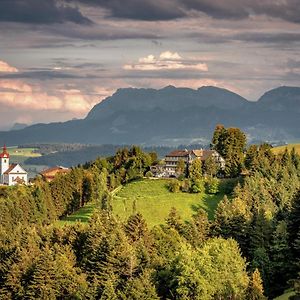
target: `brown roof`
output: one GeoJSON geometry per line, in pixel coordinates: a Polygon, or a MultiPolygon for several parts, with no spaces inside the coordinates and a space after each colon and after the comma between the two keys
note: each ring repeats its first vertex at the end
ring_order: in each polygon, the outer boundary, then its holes
{"type": "Polygon", "coordinates": [[[190,152],[191,151],[185,150],[175,150],[166,155],[168,157],[183,157],[187,156],[190,152]]]}
{"type": "Polygon", "coordinates": [[[205,161],[205,160],[211,156],[214,152],[214,150],[203,150],[203,153],[201,157],[201,160],[205,161]]]}
{"type": "Polygon", "coordinates": [[[8,174],[18,165],[16,164],[11,164],[8,169],[4,172],[4,174],[8,174]]]}
{"type": "Polygon", "coordinates": [[[70,171],[70,169],[60,166],[56,166],[45,170],[40,173],[41,175],[46,176],[48,176],[46,175],[53,172],[62,173],[66,173],[70,171]]]}

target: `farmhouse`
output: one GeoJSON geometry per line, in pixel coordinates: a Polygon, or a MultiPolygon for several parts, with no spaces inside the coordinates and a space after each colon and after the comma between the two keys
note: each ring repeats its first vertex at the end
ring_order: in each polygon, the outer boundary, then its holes
{"type": "Polygon", "coordinates": [[[60,166],[57,166],[50,168],[43,171],[39,174],[47,181],[50,182],[54,179],[57,174],[66,174],[70,172],[70,170],[71,169],[60,166]]]}
{"type": "Polygon", "coordinates": [[[26,171],[18,164],[10,164],[9,159],[10,161],[10,156],[5,145],[4,145],[2,153],[0,155],[0,184],[8,185],[10,186],[18,184],[27,184],[28,182],[28,175],[26,171]]]}
{"type": "Polygon", "coordinates": [[[212,157],[216,164],[218,165],[219,169],[223,170],[225,167],[225,161],[222,157],[217,151],[213,150],[206,150],[200,149],[192,150],[188,150],[184,149],[186,150],[176,150],[171,152],[165,156],[165,171],[168,177],[169,176],[177,176],[176,171],[177,165],[180,160],[184,161],[185,165],[187,166],[192,163],[195,159],[198,159],[201,160],[203,164],[210,157],[212,157]]]}

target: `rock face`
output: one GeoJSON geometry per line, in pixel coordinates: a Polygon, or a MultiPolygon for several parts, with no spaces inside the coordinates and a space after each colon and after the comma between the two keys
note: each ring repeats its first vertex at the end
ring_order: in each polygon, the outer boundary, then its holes
{"type": "Polygon", "coordinates": [[[129,144],[134,143],[154,145],[167,144],[171,145],[193,143],[208,143],[216,124],[220,123],[229,126],[239,127],[247,133],[250,139],[263,140],[279,140],[300,139],[300,132],[298,124],[300,119],[300,88],[294,87],[280,87],[267,92],[256,102],[251,102],[240,96],[227,90],[214,87],[203,87],[196,90],[169,86],[159,90],[153,89],[139,89],[129,88],[117,90],[115,94],[94,106],[85,119],[68,121],[63,123],[37,124],[23,129],[6,132],[0,132],[0,143],[14,144],[52,142],[106,144],[129,144]]]}

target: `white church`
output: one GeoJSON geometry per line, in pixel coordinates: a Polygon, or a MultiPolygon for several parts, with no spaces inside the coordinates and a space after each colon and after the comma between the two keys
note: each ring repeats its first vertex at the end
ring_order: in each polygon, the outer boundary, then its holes
{"type": "Polygon", "coordinates": [[[10,156],[5,145],[4,145],[2,153],[0,155],[0,184],[10,186],[18,184],[27,184],[28,182],[28,173],[18,164],[10,164],[9,161],[10,156]]]}

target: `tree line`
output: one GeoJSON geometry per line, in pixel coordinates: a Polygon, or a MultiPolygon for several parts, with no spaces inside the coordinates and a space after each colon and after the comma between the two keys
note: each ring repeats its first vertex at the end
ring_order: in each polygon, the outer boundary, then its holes
{"type": "MultiPolygon", "coordinates": [[[[139,213],[132,215],[124,224],[114,217],[109,192],[121,185],[144,176],[157,158],[156,153],[146,153],[136,146],[118,150],[115,155],[106,159],[101,158],[73,169],[69,174],[55,178],[50,184],[38,178],[32,187],[22,186],[0,189],[0,299],[254,299],[263,299],[281,294],[288,286],[300,287],[299,266],[300,250],[300,157],[294,150],[274,156],[269,145],[253,145],[243,150],[243,156],[234,156],[243,143],[231,136],[234,132],[243,139],[238,130],[231,130],[219,127],[224,137],[213,139],[214,148],[222,142],[227,150],[222,154],[232,158],[228,170],[228,177],[238,171],[247,170],[247,175],[235,187],[231,195],[225,196],[216,209],[214,220],[209,220],[205,211],[199,209],[189,222],[182,220],[176,209],[172,209],[164,224],[150,229],[139,213]],[[60,227],[55,225],[53,221],[76,210],[89,201],[98,201],[98,208],[88,224],[77,224],[60,227]],[[240,146],[230,146],[229,141],[236,141],[240,146]]],[[[199,175],[195,168],[191,173],[195,182],[199,175]]]]}

